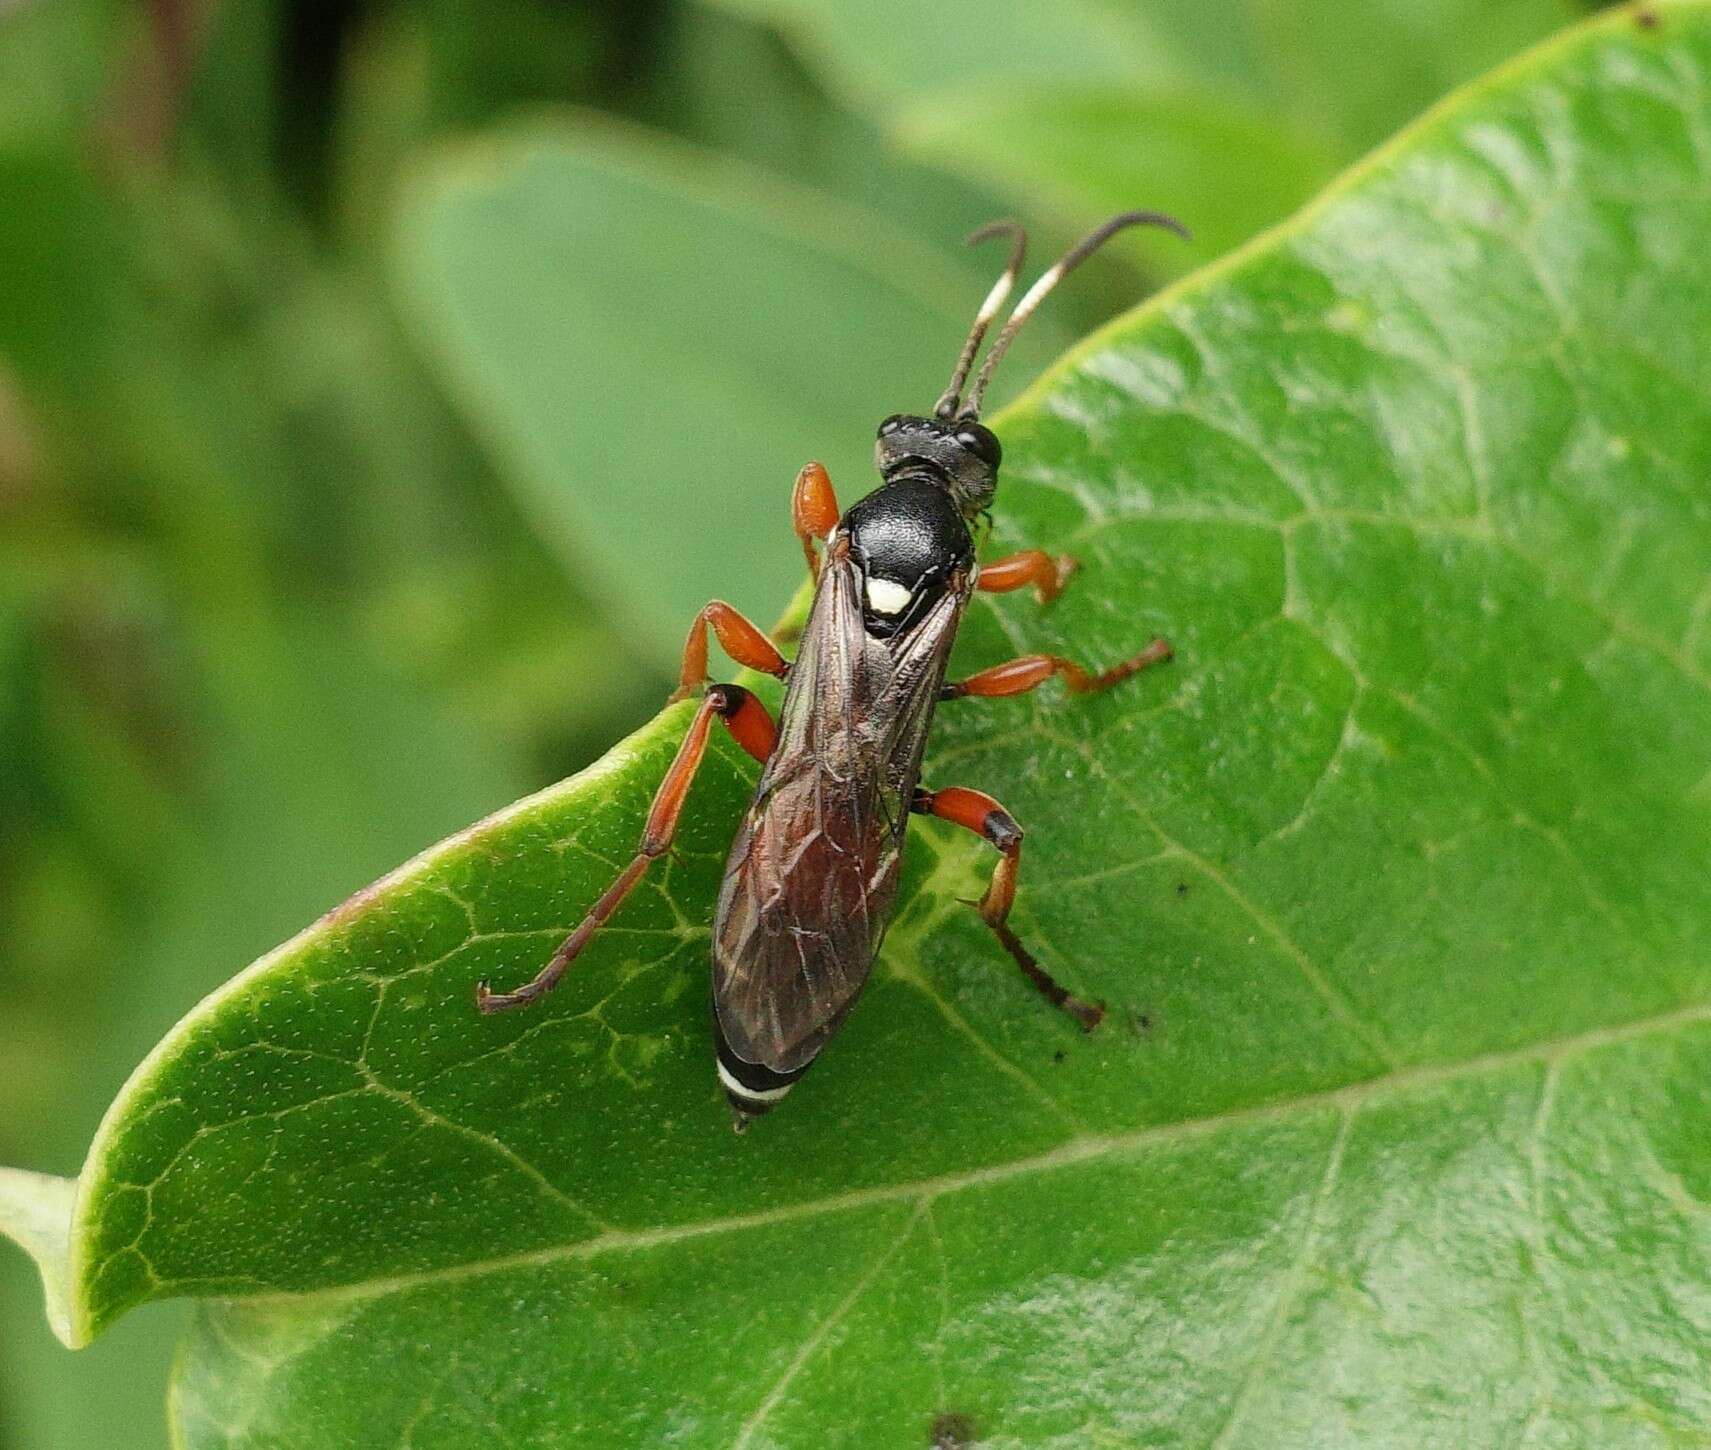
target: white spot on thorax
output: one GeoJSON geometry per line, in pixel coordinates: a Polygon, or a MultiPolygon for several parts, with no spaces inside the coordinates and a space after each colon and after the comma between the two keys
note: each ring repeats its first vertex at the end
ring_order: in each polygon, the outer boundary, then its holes
{"type": "Polygon", "coordinates": [[[866,584],[866,596],[868,604],[876,613],[887,616],[894,616],[903,612],[912,600],[912,592],[906,587],[892,581],[870,577],[866,584]]]}

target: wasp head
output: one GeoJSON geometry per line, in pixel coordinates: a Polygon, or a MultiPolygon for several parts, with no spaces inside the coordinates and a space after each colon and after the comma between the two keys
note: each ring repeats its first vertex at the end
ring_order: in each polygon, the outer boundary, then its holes
{"type": "Polygon", "coordinates": [[[875,454],[877,467],[886,481],[909,476],[930,477],[948,489],[965,517],[972,518],[991,505],[1003,451],[995,434],[977,421],[893,414],[879,426],[875,454]]]}

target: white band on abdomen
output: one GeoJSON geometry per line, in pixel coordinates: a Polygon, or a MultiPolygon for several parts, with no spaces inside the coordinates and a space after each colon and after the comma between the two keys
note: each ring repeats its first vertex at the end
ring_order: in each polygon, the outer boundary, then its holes
{"type": "Polygon", "coordinates": [[[722,1062],[715,1062],[716,1068],[721,1083],[732,1094],[759,1103],[772,1103],[782,1098],[794,1084],[788,1083],[773,1089],[754,1089],[743,1084],[730,1073],[722,1062]]]}

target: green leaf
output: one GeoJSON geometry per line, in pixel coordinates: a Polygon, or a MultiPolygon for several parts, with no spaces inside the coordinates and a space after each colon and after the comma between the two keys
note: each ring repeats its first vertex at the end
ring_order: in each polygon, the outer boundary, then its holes
{"type": "MultiPolygon", "coordinates": [[[[643,124],[884,216],[923,240],[959,256],[968,233],[1006,211],[1006,204],[987,188],[964,184],[931,164],[911,165],[898,156],[878,119],[838,106],[765,22],[717,9],[688,4],[675,10],[649,65],[644,85],[625,96],[625,113],[643,124]]],[[[1132,304],[1133,288],[1106,298],[1082,285],[1061,294],[1046,318],[1072,336],[1076,305],[1094,304],[1088,328],[1132,304]]]]}
{"type": "MultiPolygon", "coordinates": [[[[788,539],[789,484],[803,463],[816,456],[853,485],[869,470],[874,426],[888,411],[932,405],[998,257],[958,267],[892,224],[860,208],[633,129],[585,117],[577,124],[539,124],[501,136],[428,168],[400,217],[398,271],[403,298],[451,386],[544,536],[660,666],[674,666],[688,618],[711,598],[730,591],[757,619],[777,616],[803,577],[799,550],[753,548],[757,529],[788,539]]],[[[1019,347],[1011,378],[1025,376],[1051,345],[1050,323],[1019,347]]]]}
{"type": "MultiPolygon", "coordinates": [[[[1289,5],[1224,2],[1232,28],[1241,31],[1239,50],[1263,66],[1258,96],[1286,104],[1297,121],[1354,149],[1370,146],[1453,87],[1552,31],[1573,11],[1573,0],[1510,0],[1495,6],[1483,0],[1379,0],[1360,6],[1345,6],[1334,0],[1299,0],[1289,5]]],[[[1172,36],[1181,43],[1209,34],[1191,2],[1167,0],[1172,36]]]]}
{"type": "Polygon", "coordinates": [[[594,769],[436,848],[247,971],[184,1021],[131,1080],[90,1153],[70,1242],[74,1329],[80,1339],[147,1297],[212,1293],[174,1379],[174,1420],[186,1446],[925,1445],[947,1415],[995,1446],[1676,1446],[1711,1435],[1706,1380],[1711,1037],[1711,589],[1711,342],[1694,301],[1711,291],[1711,5],[1591,24],[1457,96],[1287,227],[1090,339],[1000,421],[1009,457],[994,551],[1026,542],[1073,549],[1085,568],[1049,612],[1014,598],[972,615],[960,667],[1036,647],[1106,662],[1159,630],[1179,659],[1110,696],[947,706],[929,779],[993,788],[1031,831],[1017,925],[1068,984],[1111,1003],[1107,1025],[1085,1038],[1031,995],[962,904],[991,864],[979,846],[935,826],[918,832],[902,911],[866,998],[807,1082],[741,1141],[724,1130],[705,1026],[706,918],[751,768],[723,741],[692,798],[678,857],[663,866],[542,1009],[489,1022],[471,1011],[472,980],[527,976],[625,857],[688,709],[668,711],[594,769]]]}
{"type": "Polygon", "coordinates": [[[1026,80],[1115,78],[1156,72],[1147,46],[1122,44],[1145,22],[1095,0],[1061,0],[1048,8],[1025,0],[938,0],[931,6],[907,0],[873,0],[861,5],[841,5],[832,0],[712,0],[713,7],[773,24],[788,34],[836,93],[855,108],[881,115],[914,97],[978,76],[995,85],[1026,80]]]}
{"type": "Polygon", "coordinates": [[[918,158],[955,156],[958,169],[1001,191],[1030,191],[1065,216],[1110,215],[1143,202],[1191,220],[1194,236],[1188,245],[1169,235],[1142,242],[1150,265],[1167,274],[1219,257],[1286,214],[1331,176],[1349,153],[1279,121],[1277,116],[1199,89],[1149,91],[1133,87],[1096,88],[1083,84],[1065,88],[983,87],[922,102],[895,124],[899,145],[918,158]]]}
{"type": "Polygon", "coordinates": [[[0,147],[8,149],[21,145],[65,146],[79,131],[106,84],[123,35],[113,23],[121,8],[110,0],[67,0],[63,3],[7,6],[0,10],[0,147]]]}
{"type": "Polygon", "coordinates": [[[1328,177],[1461,81],[1548,34],[1564,20],[1563,0],[1380,0],[1356,7],[1334,0],[1255,5],[1245,0],[1083,0],[1043,8],[1023,0],[958,0],[957,5],[847,5],[835,0],[711,0],[719,7],[768,18],[785,33],[830,89],[884,128],[909,158],[1048,206],[1082,224],[1103,212],[1142,205],[1174,211],[1191,222],[1199,244],[1190,251],[1157,238],[1138,243],[1155,274],[1169,276],[1222,254],[1306,200],[1328,177]]]}

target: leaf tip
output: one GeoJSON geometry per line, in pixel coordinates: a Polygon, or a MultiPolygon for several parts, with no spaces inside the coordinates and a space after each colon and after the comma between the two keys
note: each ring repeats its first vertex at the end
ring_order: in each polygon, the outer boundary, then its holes
{"type": "Polygon", "coordinates": [[[73,1210],[78,1187],[77,1180],[9,1168],[0,1168],[0,1233],[14,1241],[35,1261],[43,1283],[46,1316],[56,1337],[70,1349],[82,1348],[91,1338],[82,1316],[74,1314],[69,1263],[73,1210]]]}

